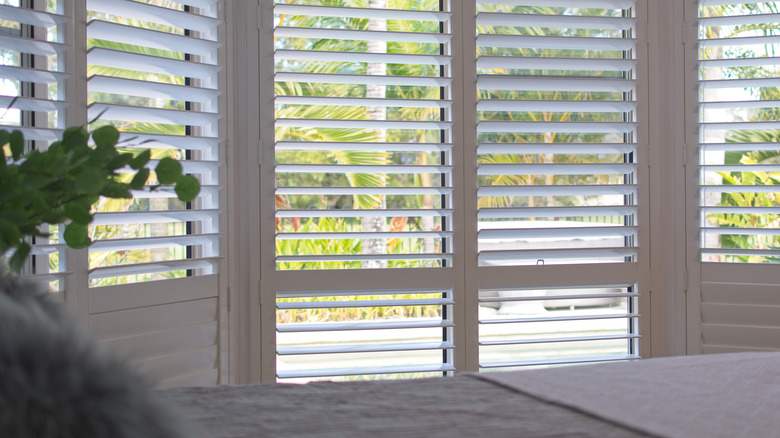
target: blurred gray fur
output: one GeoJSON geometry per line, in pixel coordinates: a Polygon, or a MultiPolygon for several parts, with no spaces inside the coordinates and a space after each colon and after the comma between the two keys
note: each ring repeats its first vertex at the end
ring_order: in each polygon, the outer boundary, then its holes
{"type": "Polygon", "coordinates": [[[0,268],[0,437],[27,438],[135,438],[190,437],[176,413],[159,400],[146,382],[128,369],[127,365],[102,349],[70,320],[59,305],[47,298],[47,294],[32,284],[9,275],[0,268]]]}

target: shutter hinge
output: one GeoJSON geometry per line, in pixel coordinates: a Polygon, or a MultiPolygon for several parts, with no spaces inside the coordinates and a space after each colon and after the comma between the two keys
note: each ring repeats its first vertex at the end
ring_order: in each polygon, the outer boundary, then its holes
{"type": "Polygon", "coordinates": [[[684,46],[686,43],[686,24],[688,24],[684,21],[682,22],[681,35],[681,41],[684,46]]]}
{"type": "Polygon", "coordinates": [[[653,275],[652,271],[649,272],[648,285],[648,293],[651,294],[652,294],[653,290],[653,286],[652,283],[653,279],[653,275]]]}
{"type": "Polygon", "coordinates": [[[263,21],[263,11],[262,13],[263,7],[263,2],[262,0],[258,0],[257,9],[257,28],[262,31],[263,21]]]}
{"type": "Polygon", "coordinates": [[[231,311],[231,288],[229,287],[228,286],[226,294],[227,296],[227,312],[230,313],[231,311]]]}
{"type": "Polygon", "coordinates": [[[685,269],[683,271],[683,289],[685,294],[687,294],[689,288],[688,279],[688,271],[689,270],[685,269]]]}
{"type": "Polygon", "coordinates": [[[263,154],[264,152],[263,143],[262,139],[258,141],[258,165],[261,166],[263,162],[263,154]]]}
{"type": "Polygon", "coordinates": [[[230,142],[225,142],[225,165],[228,166],[230,165],[230,154],[231,146],[230,142]]]}
{"type": "Polygon", "coordinates": [[[683,143],[683,155],[682,159],[683,167],[687,167],[687,163],[688,149],[687,143],[683,143]]]}

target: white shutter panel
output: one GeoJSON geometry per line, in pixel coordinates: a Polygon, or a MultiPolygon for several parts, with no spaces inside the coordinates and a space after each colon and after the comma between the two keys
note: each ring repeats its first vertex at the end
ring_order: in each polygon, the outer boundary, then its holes
{"type": "Polygon", "coordinates": [[[780,127],[778,120],[780,74],[779,70],[780,30],[777,2],[703,1],[699,2],[699,162],[700,204],[699,232],[701,271],[701,350],[705,352],[780,349],[777,335],[780,327],[774,314],[779,305],[777,264],[780,254],[780,239],[777,231],[780,210],[777,206],[780,180],[780,127]]]}
{"type": "MultiPolygon", "coordinates": [[[[64,27],[72,20],[61,13],[61,1],[50,2],[46,5],[37,4],[33,9],[30,2],[16,1],[0,4],[0,88],[0,128],[11,131],[20,130],[28,141],[28,148],[46,149],[49,143],[57,138],[64,127],[64,113],[70,105],[65,94],[65,79],[69,77],[64,71],[64,57],[73,52],[64,42],[64,27]]],[[[41,237],[34,240],[29,263],[24,272],[48,283],[51,291],[64,291],[65,257],[63,240],[59,236],[59,227],[46,225],[42,231],[50,234],[48,238],[41,237]]]]}
{"type": "Polygon", "coordinates": [[[637,40],[637,1],[477,0],[477,106],[479,234],[480,368],[489,369],[638,358],[639,199],[640,140],[637,125],[638,59],[641,54],[637,40]]]}
{"type": "MultiPolygon", "coordinates": [[[[181,161],[184,172],[198,176],[203,190],[191,204],[178,201],[171,186],[137,193],[133,202],[100,200],[91,229],[94,244],[89,248],[90,330],[110,347],[127,355],[135,364],[165,386],[217,383],[218,372],[218,266],[221,258],[220,195],[223,158],[220,123],[222,113],[219,100],[224,88],[219,79],[222,40],[219,29],[223,22],[222,4],[217,0],[152,0],[141,2],[122,0],[87,0],[88,98],[91,129],[107,123],[121,130],[120,145],[130,151],[152,150],[152,169],[161,157],[171,156],[181,161]]],[[[153,173],[148,184],[156,184],[153,173]]]]}
{"type": "Polygon", "coordinates": [[[341,7],[279,3],[275,5],[276,154],[277,378],[345,378],[350,375],[427,376],[453,370],[450,307],[453,303],[451,263],[452,174],[450,39],[450,13],[439,9],[439,1],[407,2],[391,0],[372,0],[368,2],[343,2],[341,7]]]}

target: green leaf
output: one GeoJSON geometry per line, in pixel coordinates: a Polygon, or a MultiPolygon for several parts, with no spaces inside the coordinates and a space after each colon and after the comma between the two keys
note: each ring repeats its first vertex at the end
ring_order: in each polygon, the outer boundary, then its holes
{"type": "Polygon", "coordinates": [[[80,127],[71,127],[64,130],[63,137],[61,142],[66,151],[71,151],[75,147],[81,146],[82,148],[86,147],[88,140],[89,136],[88,132],[84,129],[80,127]]]}
{"type": "Polygon", "coordinates": [[[114,182],[109,182],[103,189],[100,194],[103,196],[111,198],[117,198],[130,199],[133,197],[129,190],[131,185],[114,182]]]}
{"type": "Polygon", "coordinates": [[[87,226],[83,224],[71,223],[65,227],[64,236],[65,241],[68,246],[75,249],[79,249],[84,248],[90,245],[91,241],[88,235],[87,226]]]}
{"type": "Polygon", "coordinates": [[[21,233],[18,226],[12,221],[2,218],[0,218],[0,239],[4,243],[6,247],[17,247],[21,238],[21,233]]]}
{"type": "Polygon", "coordinates": [[[155,171],[158,179],[161,184],[173,184],[177,182],[182,175],[182,167],[180,163],[172,158],[167,157],[162,159],[161,159],[155,171]]]}
{"type": "Polygon", "coordinates": [[[119,131],[112,126],[107,125],[99,128],[93,132],[92,137],[96,145],[101,146],[109,146],[114,147],[117,143],[119,139],[119,131]]]}
{"type": "Polygon", "coordinates": [[[194,177],[190,175],[184,175],[177,181],[175,186],[175,190],[180,200],[187,202],[192,201],[196,197],[200,190],[200,184],[198,180],[194,177]]]}
{"type": "Polygon", "coordinates": [[[22,269],[27,258],[32,248],[26,243],[22,242],[17,248],[14,253],[9,260],[9,266],[13,272],[19,273],[22,269]]]}
{"type": "Polygon", "coordinates": [[[76,224],[84,225],[88,224],[92,221],[93,217],[89,211],[89,206],[86,207],[77,202],[72,202],[65,205],[65,212],[68,218],[72,220],[76,224]]]}
{"type": "Polygon", "coordinates": [[[151,152],[148,148],[139,154],[128,163],[130,167],[137,170],[143,167],[150,160],[151,156],[151,152]]]}
{"type": "Polygon", "coordinates": [[[148,179],[150,172],[149,168],[143,168],[138,171],[130,183],[130,185],[133,189],[138,190],[142,189],[148,179]]]}
{"type": "Polygon", "coordinates": [[[76,176],[74,182],[76,190],[82,193],[93,194],[99,194],[101,192],[108,182],[108,176],[106,172],[100,169],[94,168],[86,168],[76,176]]]}
{"type": "Polygon", "coordinates": [[[10,134],[8,139],[13,159],[18,160],[21,156],[24,150],[24,139],[23,134],[19,131],[14,131],[10,134]]]}

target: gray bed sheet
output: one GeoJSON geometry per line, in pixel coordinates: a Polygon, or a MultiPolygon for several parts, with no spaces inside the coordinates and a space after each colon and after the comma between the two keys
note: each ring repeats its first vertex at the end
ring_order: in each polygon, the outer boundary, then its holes
{"type": "Polygon", "coordinates": [[[454,377],[399,381],[376,381],[339,383],[316,382],[303,385],[275,384],[182,388],[160,391],[162,395],[180,408],[192,424],[206,437],[216,438],[281,437],[371,437],[524,437],[528,438],[579,437],[622,438],[651,436],[561,405],[544,401],[474,375],[462,375],[454,377]]]}

